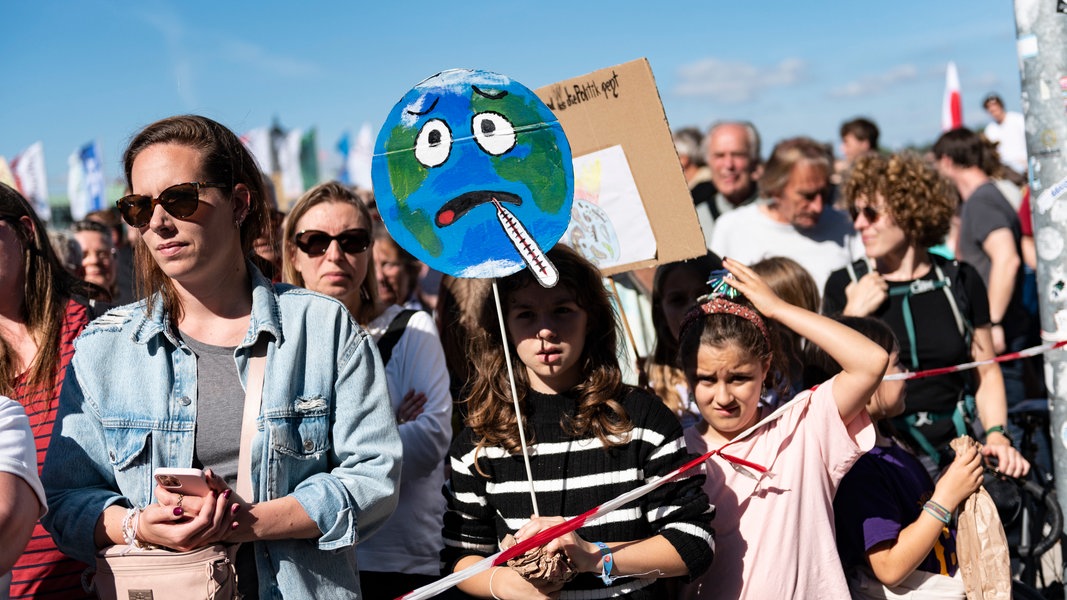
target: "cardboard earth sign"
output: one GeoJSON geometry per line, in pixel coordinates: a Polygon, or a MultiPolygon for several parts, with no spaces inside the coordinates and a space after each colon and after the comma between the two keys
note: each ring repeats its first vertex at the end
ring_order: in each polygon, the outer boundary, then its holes
{"type": "Polygon", "coordinates": [[[459,277],[503,277],[528,266],[543,286],[555,285],[558,275],[544,253],[562,237],[570,221],[573,191],[573,167],[569,143],[555,115],[531,90],[504,75],[478,70],[448,70],[426,79],[404,95],[391,111],[376,139],[372,170],[377,207],[388,230],[399,245],[432,268],[459,277]]]}

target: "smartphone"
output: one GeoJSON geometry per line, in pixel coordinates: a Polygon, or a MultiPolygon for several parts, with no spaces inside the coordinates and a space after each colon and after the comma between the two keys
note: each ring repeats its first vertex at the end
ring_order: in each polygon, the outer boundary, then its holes
{"type": "Polygon", "coordinates": [[[173,493],[177,493],[201,496],[207,495],[210,491],[201,469],[189,468],[157,468],[154,473],[155,480],[163,487],[173,493]]]}

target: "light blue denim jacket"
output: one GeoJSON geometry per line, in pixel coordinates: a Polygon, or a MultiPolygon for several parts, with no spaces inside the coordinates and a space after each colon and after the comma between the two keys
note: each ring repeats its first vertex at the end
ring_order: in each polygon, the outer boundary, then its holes
{"type": "MultiPolygon", "coordinates": [[[[256,502],[293,496],[323,533],[318,539],[265,541],[254,543],[261,598],[351,598],[360,596],[354,546],[384,522],[395,508],[402,449],[390,404],[384,369],[374,344],[339,302],[300,288],[271,284],[252,266],[253,302],[249,332],[234,353],[242,384],[246,381],[251,348],[261,334],[269,339],[261,410],[252,447],[252,484],[256,502]]],[[[78,339],[61,395],[56,423],[42,477],[50,508],[44,524],[64,553],[92,564],[95,551],[94,530],[102,510],[113,504],[143,507],[154,502],[154,468],[192,466],[197,404],[196,360],[191,350],[170,332],[171,325],[157,297],[147,317],[142,303],[114,309],[89,325],[78,339]]]]}

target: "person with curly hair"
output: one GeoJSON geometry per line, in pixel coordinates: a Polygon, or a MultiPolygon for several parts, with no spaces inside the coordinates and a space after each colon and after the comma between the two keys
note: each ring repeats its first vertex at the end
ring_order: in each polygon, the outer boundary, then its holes
{"type": "MultiPolygon", "coordinates": [[[[982,279],[972,266],[933,255],[926,249],[940,242],[948,230],[957,204],[946,180],[914,154],[906,153],[888,156],[868,155],[858,159],[842,192],[866,250],[868,261],[859,261],[830,275],[823,298],[823,313],[850,316],[874,316],[886,322],[900,340],[903,364],[915,371],[989,359],[994,356],[988,299],[982,279]]],[[[1019,477],[1028,471],[1029,463],[1013,448],[1005,430],[1007,420],[1004,381],[998,364],[985,364],[977,369],[908,381],[906,412],[896,423],[903,436],[932,460],[931,467],[951,457],[944,450],[951,439],[970,430],[972,397],[977,416],[987,433],[983,455],[997,457],[1000,472],[1019,477]]]]}

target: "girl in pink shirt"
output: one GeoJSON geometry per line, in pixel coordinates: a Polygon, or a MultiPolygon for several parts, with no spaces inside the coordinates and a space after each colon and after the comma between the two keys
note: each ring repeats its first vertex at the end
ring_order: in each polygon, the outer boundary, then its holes
{"type": "Polygon", "coordinates": [[[685,430],[689,452],[703,454],[712,451],[705,490],[716,509],[716,556],[710,569],[683,588],[682,598],[766,599],[770,598],[841,599],[849,595],[835,545],[832,503],[838,484],[855,461],[874,444],[874,433],[865,406],[888,365],[888,355],[881,347],[846,326],[781,300],[755,272],[734,260],[723,259],[730,276],[712,288],[725,292],[690,312],[682,326],[679,357],[704,421],[685,430]],[[774,368],[776,347],[772,320],[822,348],[842,366],[842,372],[816,388],[805,391],[770,415],[758,403],[765,385],[782,383],[774,368]]]}

